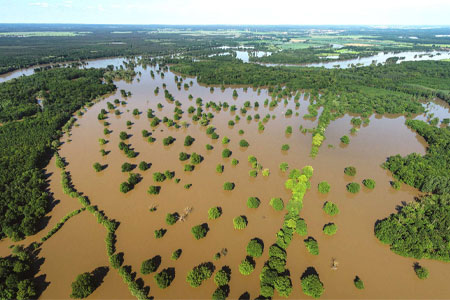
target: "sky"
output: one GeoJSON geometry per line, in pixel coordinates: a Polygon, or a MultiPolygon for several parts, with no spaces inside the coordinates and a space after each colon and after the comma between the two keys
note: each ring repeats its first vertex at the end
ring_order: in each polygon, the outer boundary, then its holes
{"type": "Polygon", "coordinates": [[[0,0],[0,23],[72,23],[95,24],[178,24],[182,25],[203,24],[309,25],[450,25],[450,0],[379,0],[375,1],[355,0],[229,0],[222,1],[208,0],[61,0],[0,0]]]}

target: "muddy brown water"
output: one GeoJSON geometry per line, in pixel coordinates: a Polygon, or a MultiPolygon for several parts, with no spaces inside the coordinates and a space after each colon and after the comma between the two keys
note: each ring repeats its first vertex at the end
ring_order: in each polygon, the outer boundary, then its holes
{"type": "MultiPolygon", "coordinates": [[[[150,67],[138,69],[143,75],[131,83],[117,82],[118,88],[133,92],[126,106],[119,105],[120,116],[108,113],[109,128],[113,132],[105,137],[103,133],[103,122],[97,120],[97,115],[107,102],[120,97],[120,91],[96,104],[79,117],[70,137],[64,137],[60,153],[70,163],[67,167],[76,188],[84,193],[110,217],[121,222],[117,233],[117,251],[125,252],[125,264],[130,265],[150,288],[150,297],[170,299],[209,299],[216,288],[212,278],[197,288],[190,287],[185,278],[189,270],[203,262],[212,261],[218,270],[224,265],[231,267],[230,298],[235,299],[247,291],[253,299],[259,295],[259,273],[268,256],[268,248],[275,240],[275,235],[282,224],[285,212],[276,212],[268,205],[271,197],[281,197],[286,203],[291,196],[283,185],[288,176],[277,168],[281,162],[287,162],[291,169],[313,165],[312,188],[306,194],[301,216],[308,223],[308,234],[319,240],[320,256],[311,256],[303,245],[303,237],[295,236],[288,250],[288,266],[293,284],[292,299],[309,298],[301,292],[300,277],[308,266],[315,267],[325,287],[324,299],[371,298],[444,299],[450,296],[450,287],[447,282],[450,275],[450,265],[425,259],[419,262],[430,270],[429,280],[419,280],[412,269],[415,260],[396,255],[376,239],[373,232],[375,222],[394,212],[396,206],[413,200],[419,191],[405,185],[397,192],[388,184],[393,177],[379,166],[389,155],[416,152],[424,155],[426,144],[423,139],[404,125],[405,117],[372,115],[368,126],[362,126],[354,136],[349,134],[351,116],[347,115],[331,123],[326,132],[326,138],[316,159],[310,158],[311,136],[298,131],[300,125],[311,129],[318,120],[306,120],[302,118],[307,111],[308,101],[301,97],[300,108],[296,109],[292,98],[286,107],[282,102],[274,109],[264,108],[263,101],[269,97],[267,90],[256,91],[237,88],[238,98],[232,99],[232,88],[210,92],[209,87],[200,86],[194,78],[187,78],[185,82],[193,81],[193,87],[177,90],[173,73],[166,71],[164,79],[150,77],[150,67]],[[268,113],[277,117],[265,124],[265,132],[258,132],[258,121],[249,121],[238,111],[223,110],[218,113],[204,107],[205,112],[214,112],[212,123],[221,137],[215,141],[206,135],[205,128],[192,122],[186,110],[201,96],[203,103],[224,101],[241,107],[245,101],[259,102],[260,107],[249,109],[247,115],[260,114],[261,119],[268,113]],[[154,109],[159,118],[172,117],[175,106],[164,99],[162,84],[182,103],[183,119],[189,123],[188,128],[168,128],[162,123],[152,132],[146,113],[148,108],[154,109]],[[168,267],[175,267],[176,277],[169,288],[162,290],[156,284],[152,276],[139,273],[141,262],[156,255],[163,257],[158,271],[168,267]],[[242,276],[237,269],[240,261],[245,258],[247,241],[255,237],[262,239],[265,245],[264,255],[256,260],[256,269],[250,276],[242,276]],[[142,174],[143,180],[128,194],[119,193],[119,185],[128,178],[120,169],[124,161],[137,165],[142,161],[152,163],[151,168],[143,172],[136,168],[133,172],[142,174]],[[191,174],[183,171],[184,162],[177,160],[180,151],[200,153],[205,159],[191,174]],[[271,171],[271,176],[252,178],[247,174],[251,167],[247,160],[248,155],[255,155],[260,163],[271,171]],[[344,185],[352,181],[361,182],[364,178],[374,178],[377,187],[372,191],[363,187],[357,195],[348,194],[344,185]],[[131,135],[128,142],[140,155],[130,160],[118,148],[120,130],[131,135]],[[166,213],[181,213],[187,206],[193,208],[186,220],[170,226],[165,223],[166,213]],[[153,182],[152,173],[175,170],[175,178],[181,178],[180,184],[171,179],[157,185],[153,182]],[[207,222],[210,230],[205,238],[196,241],[190,232],[191,226],[207,222]],[[340,214],[331,218],[321,211],[325,200],[338,203],[340,214]],[[239,231],[233,228],[232,218],[244,214],[249,222],[246,229],[239,231]],[[330,237],[323,234],[322,226],[330,221],[338,225],[338,233],[330,237]],[[331,184],[331,192],[325,196],[317,193],[317,184],[324,179],[331,184]],[[221,206],[223,214],[218,220],[208,220],[208,208],[221,206]],[[259,197],[262,203],[258,209],[247,209],[246,202],[249,196],[259,197]],[[361,291],[354,288],[353,279],[357,275],[364,281],[366,288],[361,291]],[[157,197],[147,194],[148,186],[161,185],[161,193],[157,197]],[[143,129],[149,130],[156,139],[155,144],[148,143],[141,133],[143,129]],[[342,172],[349,165],[356,166],[357,174],[353,179],[342,172]],[[169,135],[177,138],[173,145],[164,147],[161,140],[169,135]],[[153,231],[163,227],[168,231],[162,239],[155,239],[153,231]],[[223,191],[223,184],[226,180],[236,183],[234,191],[223,191]],[[226,247],[229,254],[214,262],[213,255],[226,247]],[[192,146],[184,147],[184,137],[189,134],[196,139],[192,146]],[[345,133],[352,139],[349,145],[342,146],[338,140],[345,133]],[[98,174],[92,167],[96,161],[108,166],[98,174]],[[182,255],[177,261],[171,260],[172,251],[182,248],[182,255]],[[223,159],[220,154],[225,147],[233,151],[231,158],[223,159]],[[243,137],[251,145],[246,149],[239,148],[239,141],[243,137]],[[226,124],[240,114],[241,120],[232,128],[226,124]],[[225,165],[223,175],[215,172],[218,163],[225,165]],[[339,262],[338,270],[331,270],[332,257],[339,262]],[[109,142],[101,147],[97,140],[104,136],[109,142]],[[220,141],[226,135],[232,142],[224,146],[220,141]],[[290,107],[295,113],[287,118],[283,113],[290,107]],[[285,127],[293,126],[293,134],[285,135],[285,127]],[[290,151],[281,151],[281,144],[290,144],[290,151]],[[102,148],[111,152],[103,158],[99,152],[102,148]],[[143,113],[137,117],[132,115],[134,107],[143,113]],[[210,152],[204,148],[208,142],[215,147],[210,152]],[[232,157],[241,162],[236,166],[231,165],[232,157]],[[152,205],[157,205],[157,212],[148,211],[152,205]],[[153,93],[156,86],[161,88],[158,96],[153,93]],[[126,126],[127,119],[133,122],[130,130],[126,126]],[[156,107],[159,101],[165,106],[160,110],[156,107]],[[193,184],[189,190],[184,189],[184,184],[193,184]],[[193,94],[194,100],[188,101],[188,94],[193,94]],[[242,136],[238,134],[239,129],[246,131],[242,136]]],[[[69,298],[71,283],[77,274],[108,265],[104,239],[107,231],[87,211],[69,220],[58,233],[43,244],[41,255],[46,259],[40,270],[50,284],[41,296],[46,299],[69,298]]],[[[60,182],[60,175],[52,160],[47,170],[50,174],[50,188],[58,202],[49,216],[47,229],[21,242],[26,243],[39,239],[67,213],[80,207],[77,201],[63,194],[60,182]]],[[[111,269],[100,287],[88,298],[95,299],[123,299],[132,297],[115,270],[111,269]]],[[[9,241],[0,242],[0,255],[8,253],[9,241]]]]}

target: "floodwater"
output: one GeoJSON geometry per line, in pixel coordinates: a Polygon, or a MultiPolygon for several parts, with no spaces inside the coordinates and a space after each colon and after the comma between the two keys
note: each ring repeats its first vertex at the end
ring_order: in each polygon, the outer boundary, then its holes
{"type": "Polygon", "coordinates": [[[267,66],[288,66],[319,67],[323,67],[329,69],[336,68],[340,68],[345,69],[354,66],[368,66],[374,63],[379,65],[379,63],[384,64],[389,58],[393,57],[397,57],[401,58],[396,62],[399,63],[406,61],[440,60],[450,58],[450,51],[434,51],[428,52],[418,51],[408,51],[399,53],[391,52],[380,52],[376,55],[367,57],[360,57],[348,60],[339,60],[316,63],[302,64],[286,64],[264,63],[259,63],[267,66]]]}
{"type": "MultiPolygon", "coordinates": [[[[323,299],[378,299],[382,298],[425,299],[442,299],[450,296],[450,269],[447,263],[428,260],[419,261],[431,271],[428,280],[419,280],[412,269],[415,260],[396,255],[376,239],[373,232],[375,222],[388,216],[403,202],[408,202],[418,195],[418,191],[404,184],[398,192],[390,187],[391,174],[379,166],[387,157],[394,154],[425,153],[426,144],[423,139],[404,125],[405,117],[371,115],[369,126],[362,126],[354,136],[350,134],[352,116],[347,115],[332,122],[325,133],[326,138],[316,159],[309,158],[311,135],[300,133],[299,125],[311,129],[318,121],[304,119],[309,101],[301,97],[300,108],[296,109],[292,98],[286,105],[282,102],[275,108],[264,107],[263,101],[271,96],[263,88],[260,94],[250,88],[246,92],[240,87],[225,88],[223,92],[217,86],[212,94],[209,87],[199,85],[194,78],[186,78],[184,82],[194,82],[189,89],[177,89],[173,73],[165,71],[165,78],[149,76],[151,68],[137,67],[143,74],[131,83],[117,82],[118,90],[123,89],[132,93],[125,106],[119,104],[120,116],[108,112],[111,134],[104,136],[103,121],[97,121],[98,112],[116,98],[122,99],[119,92],[100,101],[79,117],[70,137],[64,137],[60,153],[67,161],[74,185],[110,217],[121,222],[117,232],[117,251],[125,252],[125,261],[150,287],[150,297],[170,299],[209,299],[215,289],[213,279],[207,280],[198,288],[190,288],[185,278],[189,270],[203,262],[212,261],[218,270],[225,265],[231,267],[230,298],[235,299],[247,291],[253,299],[259,295],[259,274],[268,256],[268,250],[283,222],[284,212],[276,212],[268,205],[271,197],[281,197],[286,203],[291,196],[283,185],[288,176],[277,168],[281,162],[287,162],[291,169],[313,166],[312,188],[306,193],[301,217],[308,223],[308,234],[319,240],[320,256],[311,256],[303,245],[303,237],[295,236],[288,250],[288,266],[293,284],[292,299],[309,298],[301,292],[300,277],[308,266],[315,267],[325,287],[323,299]],[[192,121],[187,110],[200,96],[205,104],[209,101],[234,103],[239,109],[247,99],[253,104],[246,114],[253,116],[258,113],[263,119],[266,113],[277,117],[268,121],[263,132],[259,132],[257,120],[248,121],[239,111],[203,109],[214,114],[212,123],[221,138],[213,140],[206,134],[205,128],[192,121]],[[153,132],[146,114],[147,109],[152,108],[161,120],[164,116],[172,118],[175,105],[164,99],[163,82],[174,98],[182,103],[183,118],[190,126],[178,129],[160,124],[153,132]],[[163,258],[158,271],[172,266],[177,274],[171,286],[163,290],[156,285],[152,275],[143,275],[139,273],[141,262],[157,255],[163,258]],[[264,255],[256,260],[256,270],[249,276],[240,275],[238,264],[246,257],[246,242],[255,237],[262,239],[265,245],[264,255]],[[127,195],[119,192],[119,184],[127,179],[127,174],[121,172],[121,165],[126,162],[138,165],[142,160],[152,164],[148,171],[132,170],[144,177],[127,195]],[[185,163],[177,160],[181,151],[201,154],[205,159],[190,173],[182,171],[185,163]],[[247,174],[251,167],[247,160],[248,155],[255,155],[260,163],[271,171],[271,176],[252,178],[247,174]],[[372,178],[377,182],[374,191],[363,188],[356,196],[347,192],[345,186],[352,181],[360,182],[366,178],[372,178]],[[118,147],[121,130],[131,135],[127,142],[140,154],[129,160],[118,147]],[[193,210],[185,220],[170,226],[165,223],[165,214],[177,212],[181,215],[187,206],[193,210]],[[159,184],[153,182],[152,173],[172,170],[181,181],[168,180],[159,184]],[[209,231],[206,237],[196,241],[190,231],[192,226],[208,222],[209,231]],[[321,210],[325,201],[333,201],[339,206],[340,214],[331,218],[321,210]],[[232,218],[244,214],[248,220],[248,227],[240,231],[233,229],[232,218]],[[330,222],[337,223],[338,233],[330,237],[322,234],[322,226],[330,222]],[[208,209],[215,206],[222,207],[223,214],[218,220],[208,220],[208,209]],[[324,180],[330,182],[331,190],[327,196],[317,193],[317,184],[324,180]],[[256,209],[247,209],[246,202],[251,195],[260,198],[262,204],[256,209]],[[147,192],[149,185],[161,185],[159,196],[150,196],[147,192]],[[356,275],[365,282],[365,290],[357,290],[352,283],[356,275]],[[357,174],[353,179],[343,173],[344,167],[356,166],[357,174]],[[143,129],[149,130],[156,140],[152,145],[140,134],[143,129]],[[162,228],[168,229],[163,239],[155,239],[153,231],[162,228]],[[236,183],[234,191],[223,191],[223,184],[226,180],[236,183]],[[195,142],[189,148],[183,145],[186,134],[195,137],[195,142]],[[171,146],[163,146],[162,139],[170,135],[177,139],[171,146]],[[171,260],[171,253],[180,247],[183,253],[177,261],[171,260]],[[350,136],[350,145],[342,146],[338,139],[345,134],[350,136]],[[229,253],[216,261],[212,257],[224,247],[229,253]],[[223,159],[220,152],[227,147],[233,152],[230,158],[223,159]],[[92,167],[96,161],[107,167],[97,174],[92,167]],[[232,128],[226,124],[237,115],[242,119],[232,128]],[[246,150],[239,147],[239,139],[246,139],[250,145],[246,150]],[[338,270],[331,270],[332,257],[339,262],[338,270]],[[217,163],[225,165],[223,174],[216,173],[217,163]],[[222,145],[221,140],[225,135],[232,141],[227,145],[222,145]],[[101,147],[97,139],[105,137],[109,142],[101,147]],[[283,113],[290,108],[295,113],[287,118],[283,113]],[[103,158],[99,152],[102,148],[111,152],[103,158]],[[281,151],[282,144],[290,144],[290,151],[281,151]],[[292,125],[293,133],[286,136],[285,128],[292,125]],[[215,147],[210,152],[204,148],[207,142],[215,147]],[[231,165],[231,158],[239,159],[237,167],[231,165]],[[138,117],[131,114],[134,108],[142,112],[138,117]],[[234,100],[232,94],[235,88],[240,96],[234,100]],[[128,120],[134,123],[129,130],[125,124],[128,120]],[[157,86],[161,89],[159,95],[152,93],[157,86]],[[193,184],[189,190],[184,189],[184,184],[193,184]],[[148,210],[153,206],[158,207],[154,213],[148,210]],[[254,108],[254,101],[259,101],[259,108],[254,108]],[[165,105],[161,110],[156,107],[158,103],[165,105]],[[194,100],[187,99],[191,93],[194,100]],[[244,129],[242,136],[237,132],[244,129]]],[[[104,240],[106,232],[87,211],[69,220],[60,231],[43,244],[41,255],[46,259],[40,270],[50,284],[44,292],[43,298],[68,298],[71,284],[77,274],[108,265],[104,240]]],[[[78,202],[62,194],[59,172],[52,161],[48,168],[51,190],[60,201],[49,215],[49,224],[43,232],[24,241],[26,243],[44,235],[62,216],[79,207],[78,202]]],[[[89,298],[94,299],[124,299],[132,297],[115,270],[110,269],[102,284],[89,298]]],[[[0,242],[0,254],[8,253],[8,242],[0,242]]]]}

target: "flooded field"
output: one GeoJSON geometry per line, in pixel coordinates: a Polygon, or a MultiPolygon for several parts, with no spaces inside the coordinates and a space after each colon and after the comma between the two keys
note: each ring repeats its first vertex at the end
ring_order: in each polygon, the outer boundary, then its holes
{"type": "MultiPolygon", "coordinates": [[[[65,135],[59,153],[67,162],[74,186],[110,217],[121,222],[117,232],[117,252],[125,252],[125,264],[131,266],[150,288],[150,296],[167,299],[210,299],[216,287],[211,277],[198,288],[191,288],[186,281],[187,272],[202,262],[213,262],[218,271],[223,265],[231,268],[230,299],[237,299],[247,291],[254,300],[259,294],[259,274],[268,256],[268,249],[276,240],[276,233],[282,225],[285,211],[276,211],[268,204],[272,197],[281,197],[286,204],[292,194],[283,186],[289,174],[279,170],[280,162],[288,162],[290,169],[311,165],[314,169],[310,190],[306,193],[301,215],[308,225],[308,234],[319,242],[320,254],[314,257],[305,248],[302,237],[296,235],[288,249],[287,265],[293,285],[292,299],[309,298],[301,292],[300,277],[307,267],[315,267],[325,288],[323,299],[378,299],[382,298],[423,299],[442,299],[450,295],[450,269],[447,263],[428,260],[419,261],[430,270],[430,279],[419,280],[412,269],[415,260],[396,255],[374,237],[374,223],[395,211],[396,206],[413,200],[418,191],[404,184],[399,192],[390,187],[391,175],[380,167],[387,157],[394,154],[425,153],[426,145],[423,139],[404,125],[405,117],[371,115],[369,126],[364,126],[354,135],[349,135],[351,115],[332,121],[325,134],[326,138],[316,158],[310,158],[311,134],[300,133],[299,126],[310,128],[316,126],[317,120],[304,119],[309,101],[302,96],[296,109],[293,98],[272,109],[262,103],[270,97],[268,91],[229,87],[223,90],[199,85],[194,78],[186,78],[183,83],[193,82],[188,88],[176,89],[175,74],[168,71],[162,79],[155,68],[137,68],[142,74],[130,82],[117,81],[117,93],[107,97],[85,111],[78,119],[70,137],[65,135]],[[210,101],[236,105],[238,110],[223,109],[219,112],[203,106],[204,111],[214,113],[212,124],[220,138],[213,140],[206,132],[206,128],[192,121],[187,107],[196,106],[196,98],[203,98],[203,105],[210,101]],[[160,289],[152,278],[154,274],[143,275],[139,272],[141,262],[160,254],[162,261],[158,271],[171,267],[175,268],[175,279],[167,289],[160,289]],[[162,123],[152,130],[147,114],[147,109],[153,109],[158,118],[173,118],[175,104],[164,98],[163,82],[176,100],[180,101],[187,128],[169,128],[162,123]],[[264,241],[264,255],[256,260],[255,272],[247,276],[241,275],[237,266],[245,258],[247,242],[256,237],[264,241]],[[129,174],[121,172],[121,166],[126,161],[136,166],[132,172],[142,174],[142,181],[125,195],[119,191],[119,184],[127,180],[129,174]],[[199,153],[205,159],[191,172],[184,172],[184,164],[178,158],[180,152],[199,153]],[[109,109],[107,116],[109,134],[105,136],[103,122],[96,119],[100,111],[117,98],[126,101],[126,105],[117,105],[120,115],[109,109]],[[246,159],[253,154],[263,166],[271,171],[269,177],[250,177],[251,164],[246,159]],[[377,181],[374,191],[363,187],[358,194],[346,192],[346,184],[352,181],[361,183],[367,177],[377,181]],[[129,138],[125,141],[139,154],[134,158],[128,158],[118,149],[120,131],[128,132],[129,138]],[[182,213],[188,208],[192,209],[184,221],[170,226],[165,223],[166,213],[182,213]],[[207,222],[209,230],[205,238],[196,241],[191,233],[191,227],[207,222]],[[341,213],[331,218],[322,211],[325,200],[338,204],[341,213]],[[174,179],[155,184],[152,174],[168,170],[176,173],[174,179]],[[248,227],[240,231],[233,228],[233,218],[244,214],[248,220],[248,227]],[[259,131],[255,114],[276,116],[266,123],[264,132],[259,131]],[[208,209],[219,205],[224,213],[217,220],[208,220],[208,209]],[[338,225],[338,233],[328,237],[321,230],[330,221],[338,225]],[[332,186],[329,194],[323,195],[317,191],[318,183],[325,180],[332,186]],[[247,199],[253,196],[262,200],[258,209],[251,209],[246,206],[247,199]],[[357,275],[365,282],[365,290],[357,290],[352,282],[357,275]],[[357,168],[356,177],[346,176],[343,171],[349,165],[357,168]],[[150,195],[146,192],[151,185],[160,185],[160,195],[150,195]],[[345,134],[350,136],[351,144],[343,146],[338,139],[345,134]],[[166,234],[160,239],[154,238],[154,230],[166,228],[166,234]],[[235,183],[234,191],[223,191],[223,184],[228,181],[235,183]],[[170,135],[176,139],[172,145],[164,147],[162,140],[170,135]],[[245,116],[239,110],[246,100],[252,103],[245,116]],[[145,128],[156,141],[151,144],[141,133],[145,128]],[[196,138],[192,146],[183,146],[186,135],[196,138]],[[171,259],[172,252],[180,248],[183,252],[177,261],[171,259]],[[143,160],[152,166],[143,172],[137,166],[143,160]],[[96,161],[106,167],[98,173],[91,167],[96,161]],[[225,247],[228,253],[216,261],[212,258],[225,247]],[[231,157],[222,159],[222,151],[225,147],[232,151],[231,157]],[[330,268],[333,257],[340,263],[337,271],[330,268]],[[246,139],[250,145],[247,149],[239,146],[240,139],[246,139]],[[120,89],[131,92],[132,97],[122,98],[120,89]],[[218,164],[224,165],[224,172],[220,174],[215,171],[218,164]],[[227,124],[237,116],[241,117],[233,127],[227,124]],[[292,134],[285,134],[286,126],[293,126],[292,134]],[[281,151],[282,144],[290,144],[289,151],[281,151]],[[230,143],[223,146],[221,139],[228,136],[230,143]],[[98,138],[105,138],[108,142],[100,147],[98,138]],[[284,116],[288,109],[293,109],[293,116],[284,116]],[[235,167],[230,163],[233,158],[240,161],[235,167]],[[100,154],[101,148],[109,152],[105,157],[100,154]],[[205,144],[210,144],[215,148],[206,151],[205,144]],[[133,109],[139,109],[140,115],[132,115],[133,109]],[[159,87],[159,95],[154,94],[155,87],[159,87]],[[233,90],[237,91],[238,97],[233,99],[233,90]],[[150,75],[151,69],[155,72],[154,80],[150,75]],[[183,187],[187,184],[193,184],[188,190],[183,187]],[[249,114],[252,121],[245,120],[249,114]]],[[[45,299],[69,298],[71,283],[78,274],[109,265],[104,242],[106,231],[89,212],[83,212],[68,221],[56,234],[43,244],[41,254],[45,259],[40,272],[49,284],[42,295],[45,299]]],[[[25,244],[38,240],[66,214],[81,207],[78,202],[62,193],[59,170],[52,159],[48,167],[50,188],[57,203],[49,216],[47,227],[38,234],[21,242],[25,244]]],[[[88,298],[93,299],[126,299],[132,297],[115,269],[110,268],[102,285],[88,298]]],[[[448,114],[448,107],[436,101],[428,110],[441,118],[448,114]]],[[[121,63],[122,59],[91,61],[88,66],[103,66],[121,63]]],[[[7,255],[9,240],[0,243],[0,254],[7,255]]],[[[415,116],[424,120],[425,115],[415,116]]]]}

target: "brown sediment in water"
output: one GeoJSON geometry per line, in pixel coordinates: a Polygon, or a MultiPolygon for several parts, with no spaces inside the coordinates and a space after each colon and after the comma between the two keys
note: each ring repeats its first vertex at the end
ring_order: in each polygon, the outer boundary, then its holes
{"type": "MultiPolygon", "coordinates": [[[[157,75],[151,80],[149,67],[146,71],[139,68],[143,75],[132,83],[117,82],[118,88],[133,92],[126,106],[119,105],[120,117],[108,112],[111,134],[103,136],[103,121],[97,121],[98,112],[116,98],[122,99],[119,92],[106,98],[87,110],[77,121],[80,126],[72,128],[71,143],[66,137],[59,154],[69,162],[67,168],[77,189],[83,192],[111,218],[118,220],[121,224],[117,231],[117,252],[125,252],[125,262],[151,287],[150,294],[156,298],[179,299],[210,298],[216,287],[212,279],[195,288],[190,287],[185,278],[188,271],[202,262],[212,261],[218,270],[224,265],[231,267],[230,298],[237,298],[246,291],[254,298],[259,295],[259,274],[268,256],[268,250],[283,222],[284,212],[276,212],[268,205],[271,197],[282,197],[286,204],[291,193],[283,187],[288,175],[279,170],[279,163],[288,162],[291,169],[313,165],[312,189],[306,193],[301,215],[308,225],[308,234],[319,241],[320,254],[314,257],[305,250],[302,237],[295,236],[288,250],[287,266],[294,286],[290,298],[309,298],[301,292],[300,277],[307,267],[315,266],[326,289],[322,298],[348,299],[403,298],[417,299],[444,298],[450,295],[450,288],[446,283],[450,270],[447,263],[424,260],[420,262],[430,270],[430,278],[424,281],[417,279],[412,267],[414,260],[396,255],[376,239],[373,231],[375,222],[394,212],[396,206],[413,200],[418,191],[404,184],[399,192],[390,187],[391,175],[379,166],[389,155],[415,153],[424,154],[426,145],[423,139],[404,125],[404,116],[370,116],[370,125],[364,126],[354,135],[349,134],[351,115],[332,121],[325,134],[326,138],[315,159],[310,158],[311,134],[301,134],[298,127],[313,128],[318,120],[303,120],[309,102],[301,98],[298,111],[292,98],[286,107],[282,102],[275,108],[264,107],[263,102],[271,96],[262,88],[260,95],[249,87],[246,93],[241,87],[217,89],[212,93],[193,79],[194,85],[187,90],[175,88],[174,73],[166,72],[163,80],[157,75]],[[258,101],[261,107],[248,109],[247,115],[260,114],[262,120],[267,113],[277,115],[266,123],[264,132],[259,132],[257,120],[248,121],[239,111],[203,109],[214,114],[211,124],[220,136],[218,140],[212,140],[201,126],[192,122],[186,110],[200,96],[204,101],[227,102],[240,108],[245,101],[258,101]],[[163,81],[176,100],[182,102],[183,120],[189,123],[188,128],[168,128],[162,123],[153,132],[146,116],[147,108],[153,108],[160,119],[173,116],[174,105],[164,99],[163,81]],[[142,275],[139,271],[141,262],[156,255],[161,255],[162,263],[158,270],[169,267],[175,267],[176,276],[170,287],[163,290],[157,287],[151,275],[142,275]],[[249,277],[239,274],[238,265],[246,256],[245,246],[254,236],[263,239],[265,246],[264,255],[256,260],[256,269],[249,277]],[[148,171],[132,170],[144,177],[127,195],[119,192],[120,183],[127,180],[127,174],[120,171],[124,161],[138,165],[142,160],[152,164],[148,171]],[[192,173],[182,171],[185,163],[177,159],[180,151],[200,154],[205,158],[192,173]],[[247,160],[248,155],[255,155],[260,163],[271,171],[271,176],[252,178],[247,174],[251,167],[247,160]],[[370,191],[363,186],[357,195],[349,194],[344,186],[351,181],[361,182],[365,177],[376,180],[376,188],[370,191]],[[118,148],[120,130],[132,135],[127,142],[140,154],[130,160],[118,148]],[[177,212],[181,215],[186,207],[192,207],[192,211],[183,222],[170,226],[165,223],[165,214],[177,212]],[[174,179],[159,183],[153,183],[152,173],[175,170],[175,177],[182,180],[177,184],[174,179]],[[205,238],[196,241],[190,231],[192,226],[207,222],[210,230],[205,238]],[[325,201],[333,201],[339,206],[340,214],[331,218],[321,210],[325,201]],[[233,228],[232,218],[244,214],[249,220],[247,229],[238,231],[233,228]],[[338,225],[338,233],[331,237],[323,234],[322,226],[330,221],[338,225]],[[222,207],[223,214],[218,220],[208,220],[208,209],[215,206],[222,207]],[[331,184],[331,192],[327,195],[318,194],[316,186],[323,179],[331,184]],[[247,208],[246,201],[252,196],[260,197],[261,205],[256,209],[247,208]],[[357,275],[364,281],[366,288],[361,291],[354,288],[353,279],[357,275]],[[149,185],[161,185],[161,193],[157,196],[147,195],[149,185]],[[152,144],[140,135],[143,129],[149,130],[157,140],[152,144]],[[344,167],[354,165],[358,173],[352,178],[343,173],[344,167]],[[154,239],[153,231],[160,228],[169,230],[162,239],[154,239]],[[169,135],[177,138],[172,146],[163,146],[161,140],[169,135]],[[227,255],[214,262],[213,255],[225,247],[228,251],[227,255]],[[225,181],[235,182],[236,188],[232,191],[222,191],[225,181]],[[196,139],[192,146],[184,147],[184,137],[189,134],[196,139]],[[92,167],[96,161],[108,166],[97,174],[92,167]],[[223,159],[220,152],[227,147],[234,152],[230,158],[223,159]],[[184,251],[177,261],[171,260],[172,252],[180,248],[184,251]],[[242,117],[233,128],[226,125],[236,114],[242,117]],[[339,138],[344,135],[350,136],[350,145],[340,145],[339,138]],[[246,150],[238,146],[241,139],[246,139],[250,145],[246,150]],[[331,258],[339,261],[338,270],[331,270],[331,258]],[[222,175],[215,172],[218,163],[226,166],[222,175]],[[225,135],[232,141],[227,145],[222,145],[221,140],[225,135]],[[136,117],[130,112],[136,107],[143,113],[136,117]],[[108,139],[107,145],[99,146],[98,138],[108,139]],[[289,118],[283,115],[289,107],[294,113],[289,118]],[[99,152],[102,148],[111,152],[103,158],[99,152]],[[292,125],[293,133],[287,136],[284,129],[292,125]],[[290,151],[281,151],[282,144],[290,144],[290,151]],[[232,96],[233,88],[237,89],[239,96],[235,101],[232,96]],[[231,165],[231,158],[239,159],[237,167],[231,165]],[[210,152],[205,149],[207,142],[215,147],[210,152]],[[129,130],[125,124],[128,119],[134,123],[129,130]],[[153,93],[156,86],[161,88],[158,96],[153,93]],[[160,111],[157,107],[158,101],[165,105],[160,111]],[[193,186],[187,191],[183,186],[189,183],[193,186]],[[148,211],[151,206],[158,206],[155,212],[148,211]],[[239,129],[246,131],[242,136],[238,134],[239,129]],[[195,98],[189,102],[188,94],[195,98]]],[[[46,259],[41,269],[50,283],[42,298],[66,298],[70,292],[70,284],[78,274],[108,264],[104,240],[106,232],[90,213],[84,212],[69,221],[43,245],[42,254],[46,259]]],[[[60,201],[50,214],[49,229],[67,213],[79,207],[78,201],[63,195],[58,175],[50,175],[50,189],[60,201]]],[[[99,299],[132,297],[116,271],[111,269],[102,285],[89,297],[99,299]]],[[[59,173],[52,160],[47,171],[59,173]]],[[[27,240],[31,242],[45,231],[27,240]]]]}

